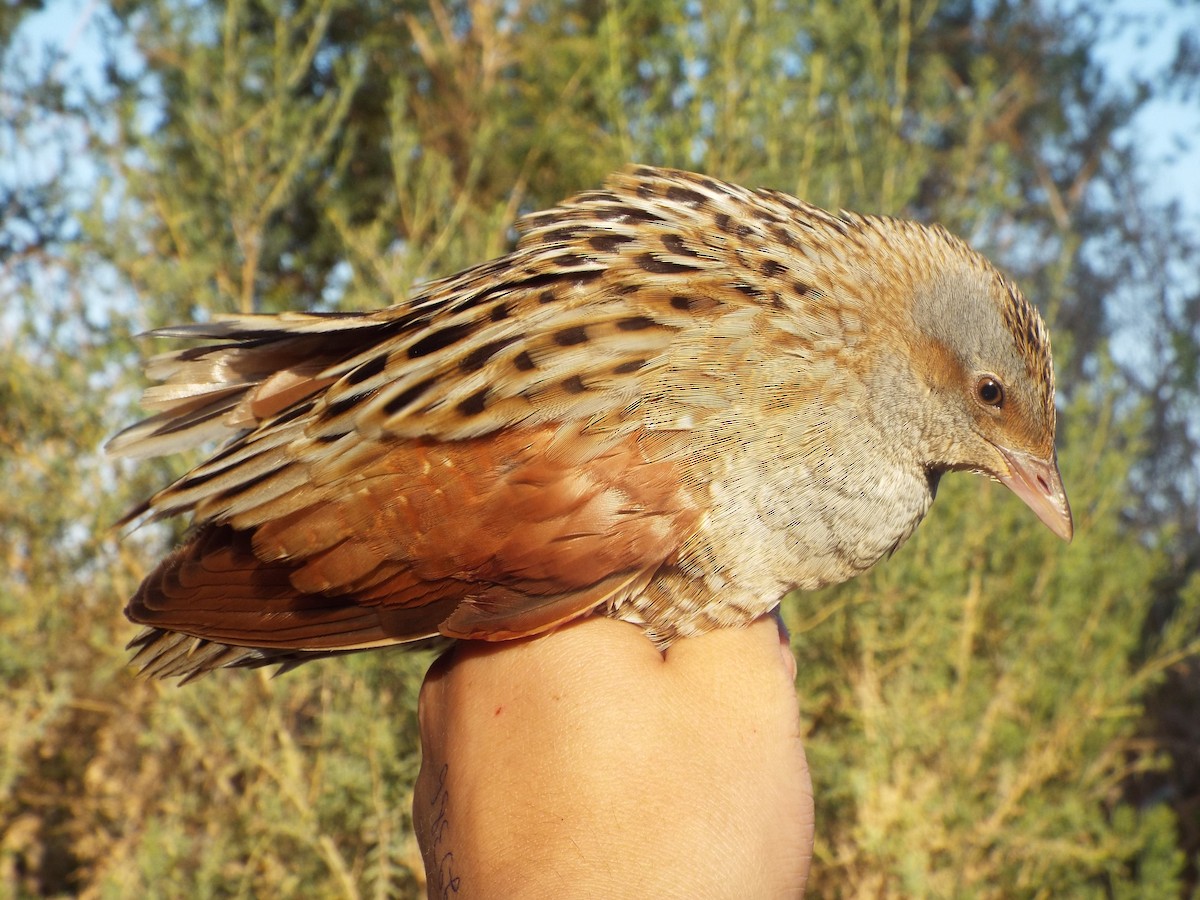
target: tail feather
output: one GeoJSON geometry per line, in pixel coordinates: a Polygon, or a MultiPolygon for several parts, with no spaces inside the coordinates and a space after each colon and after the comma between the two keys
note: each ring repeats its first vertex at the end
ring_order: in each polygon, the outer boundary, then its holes
{"type": "MultiPolygon", "coordinates": [[[[281,675],[306,662],[379,648],[358,648],[343,650],[312,651],[234,646],[157,628],[146,628],[130,641],[126,648],[135,651],[130,663],[139,667],[139,674],[146,677],[164,678],[181,677],[180,686],[223,668],[256,668],[278,666],[272,676],[281,675]]],[[[413,642],[395,645],[397,649],[405,651],[422,650],[444,651],[455,643],[452,639],[437,637],[413,642]]]]}
{"type": "Polygon", "coordinates": [[[232,316],[212,321],[150,331],[150,336],[215,341],[155,356],[146,367],[146,376],[160,383],[147,388],[142,404],[156,414],[116,434],[104,447],[110,455],[137,458],[169,455],[210,441],[234,438],[328,386],[345,372],[343,365],[394,327],[394,323],[373,314],[289,314],[274,316],[232,316]]]}

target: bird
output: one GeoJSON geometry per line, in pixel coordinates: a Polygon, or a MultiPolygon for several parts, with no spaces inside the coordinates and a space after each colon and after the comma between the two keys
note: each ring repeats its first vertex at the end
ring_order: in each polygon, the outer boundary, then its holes
{"type": "Polygon", "coordinates": [[[929,510],[942,474],[958,470],[980,473],[1008,486],[1058,537],[1070,542],[1074,525],[1055,453],[1056,415],[1050,336],[1040,315],[1012,280],[945,228],[879,215],[826,211],[780,191],[740,187],[705,175],[642,165],[612,175],[601,186],[519,220],[516,246],[506,254],[418,288],[405,302],[372,311],[230,315],[151,332],[189,345],[151,358],[143,404],[151,414],[107,443],[111,454],[141,459],[216,445],[213,455],[128,512],[121,525],[190,514],[190,531],[140,584],[125,613],[146,628],[129,644],[144,675],[190,679],[218,669],[278,664],[280,672],[312,659],[378,647],[531,637],[592,613],[634,622],[659,646],[718,628],[742,626],[773,610],[785,593],[844,582],[900,548],[929,510]]]}

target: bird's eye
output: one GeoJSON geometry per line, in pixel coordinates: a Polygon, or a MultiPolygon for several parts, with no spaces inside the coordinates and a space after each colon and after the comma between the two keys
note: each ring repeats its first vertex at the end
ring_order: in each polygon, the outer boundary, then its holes
{"type": "Polygon", "coordinates": [[[983,404],[996,408],[1002,407],[1004,402],[1004,389],[998,380],[991,376],[982,376],[978,381],[976,387],[976,395],[983,404]]]}

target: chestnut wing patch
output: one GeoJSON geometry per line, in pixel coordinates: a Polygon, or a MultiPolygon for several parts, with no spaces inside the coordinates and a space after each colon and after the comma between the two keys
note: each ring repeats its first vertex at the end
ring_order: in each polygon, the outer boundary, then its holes
{"type": "Polygon", "coordinates": [[[269,503],[257,510],[257,525],[242,529],[221,520],[204,526],[147,578],[127,608],[131,619],[151,626],[233,645],[310,650],[357,649],[436,636],[500,640],[540,632],[638,588],[672,555],[699,523],[699,511],[674,462],[647,460],[635,434],[615,440],[583,434],[577,426],[539,426],[463,441],[416,440],[378,445],[371,459],[358,454],[356,468],[303,490],[310,502],[298,509],[288,497],[279,497],[277,516],[269,503]]]}

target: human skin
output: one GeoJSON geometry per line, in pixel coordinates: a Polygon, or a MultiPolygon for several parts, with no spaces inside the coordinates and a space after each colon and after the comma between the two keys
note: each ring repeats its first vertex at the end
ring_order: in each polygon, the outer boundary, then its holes
{"type": "Polygon", "coordinates": [[[661,654],[636,626],[597,616],[536,638],[499,644],[462,643],[433,666],[422,689],[419,706],[423,761],[414,796],[414,824],[425,862],[430,897],[510,898],[635,897],[797,897],[803,894],[814,839],[812,789],[801,740],[794,684],[795,662],[773,618],[678,641],[661,654]]]}

